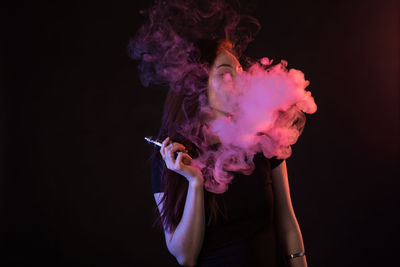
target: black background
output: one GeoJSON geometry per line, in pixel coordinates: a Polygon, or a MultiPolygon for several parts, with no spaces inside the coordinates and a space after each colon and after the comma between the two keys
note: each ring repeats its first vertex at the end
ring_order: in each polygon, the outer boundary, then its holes
{"type": "MultiPolygon", "coordinates": [[[[1,206],[3,266],[29,266],[37,264],[59,266],[177,266],[175,258],[167,251],[163,234],[152,228],[155,204],[151,190],[149,167],[146,161],[151,149],[143,140],[143,136],[156,134],[160,121],[161,109],[166,92],[165,88],[141,86],[134,61],[130,60],[126,53],[128,42],[145,19],[139,15],[139,10],[150,5],[148,1],[64,1],[21,1],[2,9],[1,76],[2,99],[1,126],[2,143],[1,206]]],[[[260,1],[253,15],[260,19],[262,30],[245,54],[256,58],[266,56],[277,62],[283,59],[288,61],[288,67],[303,71],[319,110],[314,114],[308,115],[305,130],[293,148],[293,154],[287,161],[292,202],[302,232],[309,266],[390,266],[397,262],[398,244],[398,224],[395,218],[398,200],[399,177],[399,7],[395,1],[343,0],[339,1],[260,1]]]]}

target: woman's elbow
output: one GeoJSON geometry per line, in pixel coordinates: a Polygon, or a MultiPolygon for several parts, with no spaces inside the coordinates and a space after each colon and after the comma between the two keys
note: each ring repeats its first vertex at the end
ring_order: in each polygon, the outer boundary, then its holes
{"type": "Polygon", "coordinates": [[[180,265],[183,266],[193,267],[196,266],[196,261],[192,259],[185,257],[187,258],[183,257],[178,257],[177,260],[180,265]]]}
{"type": "Polygon", "coordinates": [[[195,259],[189,255],[187,255],[184,253],[180,252],[180,253],[175,250],[174,250],[172,246],[168,246],[168,248],[170,252],[176,259],[178,263],[182,266],[196,266],[196,264],[197,264],[195,259]]]}

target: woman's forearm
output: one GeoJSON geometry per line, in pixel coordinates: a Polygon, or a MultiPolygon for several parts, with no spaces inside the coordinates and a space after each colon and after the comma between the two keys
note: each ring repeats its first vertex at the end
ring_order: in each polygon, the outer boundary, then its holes
{"type": "MultiPolygon", "coordinates": [[[[286,233],[286,250],[287,254],[286,255],[292,254],[300,252],[305,252],[304,247],[302,236],[301,232],[298,226],[297,227],[286,233]]],[[[297,257],[290,259],[288,259],[289,265],[291,267],[307,267],[307,265],[306,256],[299,256],[301,257],[297,257]]]]}
{"type": "Polygon", "coordinates": [[[194,266],[196,262],[199,253],[202,247],[205,229],[204,193],[203,184],[201,183],[189,183],[188,188],[185,205],[182,217],[180,222],[176,228],[171,239],[170,244],[171,252],[176,258],[181,265],[190,266],[194,266]]]}
{"type": "MultiPolygon", "coordinates": [[[[280,229],[279,234],[280,240],[283,245],[285,256],[287,255],[294,254],[300,252],[305,252],[301,231],[297,221],[294,216],[294,218],[290,223],[286,222],[286,224],[282,223],[279,225],[286,225],[280,229]]],[[[287,260],[290,267],[307,267],[306,255],[305,256],[297,257],[287,260]]]]}

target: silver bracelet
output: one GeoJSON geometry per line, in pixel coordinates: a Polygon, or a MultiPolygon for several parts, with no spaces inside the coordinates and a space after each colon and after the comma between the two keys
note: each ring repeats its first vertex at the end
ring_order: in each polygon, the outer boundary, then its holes
{"type": "Polygon", "coordinates": [[[287,256],[287,259],[291,259],[297,257],[305,256],[305,252],[298,252],[300,253],[291,254],[287,256]]]}

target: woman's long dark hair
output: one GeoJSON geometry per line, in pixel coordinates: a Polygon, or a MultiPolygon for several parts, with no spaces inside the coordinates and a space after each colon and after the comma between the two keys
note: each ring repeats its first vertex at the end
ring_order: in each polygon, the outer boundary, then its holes
{"type": "MultiPolygon", "coordinates": [[[[203,103],[199,103],[207,100],[207,90],[208,84],[205,78],[202,83],[198,85],[205,90],[200,90],[198,94],[187,95],[173,90],[169,90],[164,105],[161,127],[157,137],[159,140],[163,140],[168,136],[174,141],[182,143],[188,149],[189,153],[192,157],[196,157],[200,151],[198,146],[183,136],[180,132],[182,125],[191,127],[191,139],[197,138],[200,144],[203,140],[201,128],[205,126],[203,119],[207,119],[201,112],[200,108],[203,103]]],[[[151,156],[150,162],[156,165],[155,161],[162,161],[161,175],[163,194],[161,201],[163,202],[163,208],[160,213],[155,209],[157,215],[155,223],[161,230],[162,224],[169,230],[175,229],[179,222],[183,213],[188,187],[188,182],[186,178],[166,168],[166,166],[160,155],[159,149],[155,149],[151,156]]],[[[232,49],[232,45],[229,41],[222,39],[214,40],[202,40],[196,44],[201,51],[202,56],[201,60],[209,66],[211,66],[217,55],[223,50],[227,50],[233,53],[232,49]]],[[[217,222],[219,215],[227,218],[223,210],[218,204],[217,199],[222,196],[204,190],[206,214],[209,214],[207,224],[210,225],[217,222]]],[[[185,132],[189,131],[186,127],[185,132]]]]}
{"type": "MultiPolygon", "coordinates": [[[[252,41],[254,36],[261,29],[257,19],[247,15],[241,15],[231,6],[222,0],[214,0],[198,1],[192,0],[180,1],[176,0],[162,1],[156,1],[155,5],[148,10],[142,12],[149,17],[147,22],[139,29],[135,37],[131,39],[128,48],[128,54],[131,58],[140,60],[139,68],[142,85],[147,86],[152,83],[169,86],[169,90],[164,106],[161,125],[157,138],[163,141],[168,135],[173,141],[181,143],[188,149],[190,155],[194,158],[201,152],[199,144],[203,143],[202,129],[206,118],[201,109],[207,102],[208,80],[210,67],[221,49],[228,50],[240,59],[248,43],[252,41]]],[[[160,214],[155,206],[157,216],[155,222],[161,229],[163,225],[167,230],[171,231],[176,228],[180,221],[183,213],[188,187],[188,181],[182,176],[166,168],[158,149],[154,149],[150,162],[161,166],[161,172],[162,190],[164,194],[162,198],[163,208],[160,214]],[[161,160],[161,164],[156,163],[161,160]]],[[[225,216],[217,200],[219,196],[205,190],[205,206],[208,225],[217,221],[218,215],[225,216]]]]}

